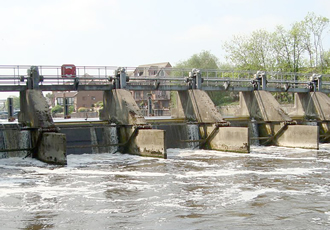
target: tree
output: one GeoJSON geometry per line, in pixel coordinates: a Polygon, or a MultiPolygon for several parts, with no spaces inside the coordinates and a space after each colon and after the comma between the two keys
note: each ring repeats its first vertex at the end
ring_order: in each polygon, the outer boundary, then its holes
{"type": "Polygon", "coordinates": [[[278,26],[272,36],[272,46],[274,50],[274,60],[276,60],[276,64],[274,66],[274,70],[278,71],[289,72],[298,72],[302,66],[302,58],[305,51],[305,47],[304,42],[307,37],[305,28],[303,23],[295,23],[290,30],[285,30],[283,26],[278,26]]]}
{"type": "Polygon", "coordinates": [[[329,19],[321,16],[317,16],[313,13],[309,13],[304,20],[293,24],[289,30],[285,30],[283,26],[278,26],[274,32],[270,32],[263,30],[254,31],[249,35],[243,35],[235,36],[229,41],[225,42],[223,46],[227,54],[226,57],[237,69],[250,70],[280,71],[291,72],[300,72],[307,67],[313,71],[318,70],[324,73],[327,69],[326,56],[322,42],[324,38],[324,33],[329,25],[329,19]]]}
{"type": "Polygon", "coordinates": [[[306,30],[309,36],[307,40],[306,38],[305,44],[307,52],[308,50],[310,67],[315,68],[320,67],[321,71],[323,71],[324,65],[324,50],[322,40],[323,42],[323,35],[324,31],[328,28],[329,24],[329,19],[325,17],[321,16],[316,16],[315,13],[308,13],[303,22],[305,24],[306,30]]]}
{"type": "Polygon", "coordinates": [[[258,30],[253,32],[250,36],[237,35],[233,36],[232,40],[224,43],[223,47],[227,53],[226,57],[237,69],[248,70],[267,70],[273,68],[273,60],[272,39],[271,34],[265,30],[258,30]]]}
{"type": "Polygon", "coordinates": [[[218,59],[215,55],[211,54],[210,51],[203,51],[199,53],[192,55],[189,59],[182,61],[181,61],[175,65],[175,68],[188,68],[193,69],[191,68],[208,69],[218,69],[219,60],[218,59]]]}
{"type": "Polygon", "coordinates": [[[55,104],[55,95],[52,93],[47,93],[45,96],[48,103],[52,106],[56,105],[55,104]]]}
{"type": "MultiPolygon", "coordinates": [[[[197,68],[202,70],[202,76],[203,74],[203,69],[208,69],[219,70],[219,65],[224,66],[224,64],[220,64],[220,63],[217,57],[209,52],[210,51],[203,51],[199,53],[192,55],[189,59],[182,61],[175,65],[175,68],[184,69],[190,70],[194,68],[197,68]]],[[[229,103],[233,101],[233,97],[228,92],[214,91],[208,91],[208,93],[213,102],[217,105],[219,105],[225,103],[229,103]]],[[[176,94],[171,92],[171,100],[172,106],[176,104],[176,94]]],[[[208,77],[215,77],[215,73],[210,73],[209,72],[208,77]]]]}

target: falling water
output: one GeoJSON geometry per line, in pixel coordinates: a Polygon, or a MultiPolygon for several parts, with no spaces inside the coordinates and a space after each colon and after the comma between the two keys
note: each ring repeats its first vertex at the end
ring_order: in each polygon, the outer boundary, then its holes
{"type": "MultiPolygon", "coordinates": [[[[19,148],[22,149],[26,149],[31,148],[31,137],[30,132],[26,130],[22,130],[21,132],[20,130],[19,141],[19,148]]],[[[21,151],[24,155],[28,154],[28,151],[21,151]]]]}
{"type": "MultiPolygon", "coordinates": [[[[114,144],[118,144],[118,140],[117,129],[116,127],[105,127],[103,130],[103,135],[104,143],[105,145],[114,144]]],[[[118,150],[118,146],[108,146],[103,148],[102,147],[102,152],[113,153],[117,151],[118,150]]]]}
{"type": "MultiPolygon", "coordinates": [[[[91,144],[94,145],[98,145],[97,137],[95,128],[91,127],[93,128],[90,128],[91,144]]],[[[92,153],[99,153],[99,151],[98,147],[92,147],[92,153]]]]}
{"type": "MultiPolygon", "coordinates": [[[[117,129],[116,127],[110,127],[108,128],[110,135],[110,144],[118,144],[118,140],[117,129]]],[[[117,151],[118,150],[118,146],[110,146],[109,151],[111,153],[113,153],[117,151]]]]}
{"type": "Polygon", "coordinates": [[[251,141],[251,145],[254,145],[259,146],[259,141],[258,139],[254,139],[254,138],[258,138],[259,136],[258,125],[255,119],[253,117],[251,120],[251,135],[252,137],[251,141]]]}
{"type": "MultiPolygon", "coordinates": [[[[0,130],[0,149],[6,149],[6,147],[4,137],[4,131],[2,130],[0,130]]],[[[6,152],[0,152],[0,159],[2,158],[6,158],[8,157],[6,152]]]]}
{"type": "MultiPolygon", "coordinates": [[[[188,140],[199,140],[199,129],[198,125],[194,124],[188,124],[187,127],[188,140]]],[[[198,146],[198,142],[189,142],[188,145],[189,148],[194,148],[198,146]]]]}

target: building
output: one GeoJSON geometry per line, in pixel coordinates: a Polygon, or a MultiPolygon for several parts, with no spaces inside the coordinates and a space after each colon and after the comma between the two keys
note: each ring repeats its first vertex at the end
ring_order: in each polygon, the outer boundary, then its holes
{"type": "MultiPolygon", "coordinates": [[[[77,91],[73,92],[53,92],[54,98],[51,106],[64,105],[64,98],[67,98],[69,104],[74,106],[74,111],[78,111],[82,107],[93,110],[96,102],[103,101],[103,91],[77,91]]],[[[170,105],[170,92],[164,91],[131,91],[132,94],[138,106],[145,112],[147,105],[149,96],[151,97],[153,104],[153,110],[155,111],[155,115],[162,115],[164,111],[169,109],[170,105]]],[[[138,66],[133,72],[127,73],[130,76],[139,77],[160,77],[158,78],[166,77],[170,75],[172,66],[168,61],[163,63],[158,63],[142,65],[138,66]]],[[[90,75],[86,74],[87,79],[92,77],[90,75]]],[[[93,80],[90,80],[90,84],[92,83],[94,84],[93,80]]]]}
{"type": "MultiPolygon", "coordinates": [[[[63,106],[64,104],[64,98],[67,98],[68,102],[68,104],[74,106],[74,111],[77,111],[76,112],[81,108],[86,108],[90,110],[93,110],[97,102],[103,102],[103,91],[76,91],[64,92],[61,91],[57,92],[53,92],[54,97],[54,100],[52,104],[54,106],[59,105],[63,106]]],[[[97,84],[97,83],[90,79],[88,84],[97,84]]],[[[88,78],[92,77],[91,76],[87,74],[84,75],[88,78]]]]}
{"type": "MultiPolygon", "coordinates": [[[[147,101],[149,96],[151,97],[153,104],[153,109],[158,116],[158,111],[168,110],[170,106],[170,91],[132,91],[132,95],[139,106],[143,109],[147,107],[147,101]]],[[[162,63],[156,63],[150,64],[140,65],[131,73],[128,75],[135,77],[160,77],[158,78],[167,77],[170,75],[172,66],[169,62],[164,62],[162,63]]],[[[162,111],[160,115],[164,113],[162,111]]]]}

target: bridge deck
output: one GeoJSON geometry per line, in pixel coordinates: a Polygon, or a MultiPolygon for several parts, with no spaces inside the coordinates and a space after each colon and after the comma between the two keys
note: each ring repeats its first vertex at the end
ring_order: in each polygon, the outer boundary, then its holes
{"type": "MultiPolygon", "coordinates": [[[[61,66],[38,66],[39,71],[43,78],[42,82],[40,82],[39,89],[45,91],[106,91],[114,88],[113,80],[118,67],[110,66],[76,66],[76,74],[72,77],[62,77],[61,72],[61,66]]],[[[158,69],[156,74],[150,72],[150,68],[141,72],[150,74],[147,76],[138,76],[140,67],[126,67],[127,75],[130,79],[125,86],[125,89],[133,91],[152,91],[156,90],[165,91],[181,91],[190,89],[186,82],[190,69],[186,69],[164,68],[158,69]]],[[[203,79],[201,89],[207,91],[253,91],[255,87],[251,84],[257,71],[230,71],[205,69],[200,71],[203,79]]],[[[313,75],[309,73],[303,74],[297,73],[265,72],[267,79],[266,88],[262,89],[273,92],[309,92],[310,78],[313,75]]],[[[24,91],[27,87],[28,70],[32,66],[25,66],[14,65],[10,66],[0,66],[0,91],[24,91]]],[[[317,90],[326,93],[330,93],[330,75],[322,75],[322,87],[317,90]]]]}

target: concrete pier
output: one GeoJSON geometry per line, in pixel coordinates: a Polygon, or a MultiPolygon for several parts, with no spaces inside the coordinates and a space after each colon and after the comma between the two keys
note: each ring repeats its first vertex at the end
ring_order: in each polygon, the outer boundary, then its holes
{"type": "Polygon", "coordinates": [[[229,122],[225,121],[206,92],[198,89],[193,89],[191,90],[178,92],[177,109],[172,116],[176,118],[184,118],[190,121],[194,121],[198,123],[200,132],[201,142],[199,146],[206,149],[210,149],[235,152],[250,152],[249,132],[247,127],[229,127],[229,122]]]}
{"type": "Polygon", "coordinates": [[[33,148],[32,149],[32,156],[40,160],[48,163],[64,165],[67,163],[66,156],[66,139],[65,134],[59,133],[54,124],[49,109],[49,107],[41,91],[33,89],[20,92],[21,110],[19,117],[19,122],[31,129],[31,140],[33,148]]]}
{"type": "Polygon", "coordinates": [[[289,114],[284,111],[276,100],[271,94],[270,92],[261,90],[257,90],[249,92],[240,92],[240,100],[239,105],[226,110],[227,109],[221,109],[222,112],[233,117],[237,120],[245,121],[250,125],[252,119],[257,126],[258,132],[258,137],[254,137],[259,140],[260,144],[290,147],[294,147],[318,149],[319,143],[319,128],[316,126],[311,126],[299,125],[291,118],[289,114]]]}
{"type": "Polygon", "coordinates": [[[143,115],[130,92],[124,89],[115,89],[113,90],[104,92],[104,108],[100,116],[101,120],[109,121],[109,123],[116,123],[119,127],[119,142],[121,145],[122,152],[136,155],[166,158],[165,131],[152,129],[150,125],[146,121],[143,115]]]}
{"type": "Polygon", "coordinates": [[[302,123],[310,121],[317,121],[320,131],[320,140],[324,142],[330,142],[330,99],[325,93],[319,92],[310,92],[308,93],[295,93],[295,97],[294,106],[289,112],[290,117],[295,120],[302,123]]]}

